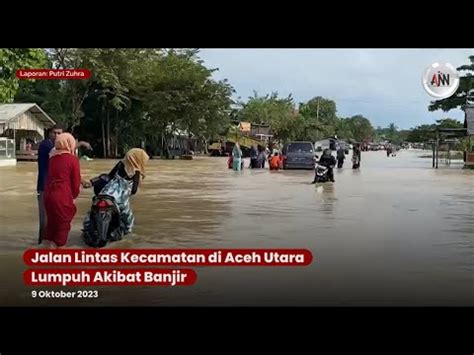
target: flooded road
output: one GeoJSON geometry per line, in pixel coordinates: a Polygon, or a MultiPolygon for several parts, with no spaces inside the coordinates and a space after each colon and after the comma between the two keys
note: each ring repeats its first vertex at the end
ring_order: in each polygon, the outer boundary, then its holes
{"type": "MultiPolygon", "coordinates": [[[[195,267],[198,277],[195,286],[168,288],[153,287],[89,288],[99,290],[101,296],[95,300],[31,300],[30,288],[23,286],[22,273],[25,269],[21,255],[26,248],[36,247],[38,223],[36,197],[36,163],[20,163],[15,167],[0,168],[0,305],[210,305],[283,305],[308,306],[350,305],[359,306],[384,305],[474,306],[474,171],[460,170],[462,163],[453,161],[449,168],[441,164],[439,170],[431,169],[431,159],[418,157],[428,153],[417,151],[402,151],[395,157],[389,158],[382,152],[363,152],[360,171],[352,171],[349,158],[343,169],[335,171],[336,184],[312,185],[313,171],[278,171],[244,169],[241,173],[226,169],[226,158],[199,157],[194,160],[151,160],[147,168],[147,176],[132,203],[136,219],[135,231],[124,240],[108,245],[114,248],[305,248],[313,251],[313,264],[304,268],[276,267],[195,267]]],[[[69,247],[85,247],[80,239],[81,220],[90,206],[92,190],[83,190],[77,201],[78,210],[68,242],[69,247]]],[[[111,160],[81,161],[82,176],[91,177],[110,170],[116,162],[111,160]]],[[[53,290],[61,288],[35,288],[53,290]]]]}

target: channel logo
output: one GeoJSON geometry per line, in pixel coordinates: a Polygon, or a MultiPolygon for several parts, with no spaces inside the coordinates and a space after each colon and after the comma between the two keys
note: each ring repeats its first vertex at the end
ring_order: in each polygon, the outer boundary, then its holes
{"type": "Polygon", "coordinates": [[[454,94],[458,88],[460,82],[458,73],[452,64],[448,63],[442,64],[438,63],[434,63],[424,71],[423,78],[423,86],[426,92],[431,96],[440,99],[448,98],[454,94]]]}

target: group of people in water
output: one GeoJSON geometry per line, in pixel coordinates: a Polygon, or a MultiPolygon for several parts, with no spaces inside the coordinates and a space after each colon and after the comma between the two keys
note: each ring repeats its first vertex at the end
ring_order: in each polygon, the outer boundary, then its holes
{"type": "MultiPolygon", "coordinates": [[[[79,160],[77,154],[77,140],[69,133],[65,133],[63,127],[56,125],[50,131],[49,138],[41,142],[38,149],[38,168],[37,191],[40,221],[38,242],[45,247],[54,248],[62,247],[66,245],[71,227],[71,223],[77,212],[75,202],[82,188],[90,188],[93,184],[92,180],[81,177],[79,160]]],[[[133,148],[126,153],[124,158],[115,166],[109,174],[110,179],[100,190],[100,194],[109,194],[114,197],[120,211],[120,222],[125,234],[130,233],[134,219],[129,204],[129,197],[137,192],[138,187],[145,174],[145,165],[149,158],[144,150],[137,148],[133,148]]],[[[84,223],[87,223],[87,215],[84,223]]]]}
{"type": "MultiPolygon", "coordinates": [[[[272,154],[267,147],[257,146],[253,146],[250,151],[250,163],[249,168],[254,169],[265,169],[265,163],[268,162],[269,168],[271,170],[276,170],[283,169],[283,157],[277,149],[274,149],[272,154]]],[[[233,149],[231,154],[229,154],[228,164],[228,168],[236,171],[240,171],[244,168],[243,153],[239,143],[236,143],[233,149]]]]}
{"type": "MultiPolygon", "coordinates": [[[[353,147],[352,162],[352,168],[357,170],[360,166],[361,154],[361,148],[358,144],[353,147]]],[[[340,146],[336,153],[337,161],[337,168],[339,169],[343,167],[344,161],[346,158],[345,149],[341,148],[340,146]]],[[[331,154],[329,149],[325,150],[331,154]]]]}
{"type": "MultiPolygon", "coordinates": [[[[275,148],[270,155],[270,150],[261,146],[253,146],[250,151],[250,163],[249,168],[254,169],[258,169],[265,168],[265,162],[268,161],[270,170],[276,170],[283,169],[283,156],[280,151],[275,148]]],[[[335,159],[330,149],[325,149],[321,157],[315,156],[317,163],[328,168],[328,180],[334,182],[334,176],[333,169],[337,163],[337,168],[339,169],[343,168],[344,161],[346,158],[345,150],[341,146],[337,151],[335,159]]],[[[232,151],[229,155],[228,164],[228,168],[237,171],[244,169],[243,157],[243,153],[239,143],[236,143],[232,151]]],[[[361,154],[361,146],[355,145],[353,149],[352,162],[353,163],[352,168],[357,170],[360,166],[361,154]]]]}
{"type": "MultiPolygon", "coordinates": [[[[334,168],[337,163],[337,168],[339,169],[343,168],[344,161],[346,158],[345,148],[339,147],[336,154],[336,157],[333,156],[330,149],[325,149],[321,157],[317,162],[318,164],[327,168],[328,170],[328,180],[335,183],[334,174],[334,168]]],[[[354,146],[353,150],[352,161],[352,169],[359,169],[360,165],[361,151],[359,146],[354,146]]],[[[314,180],[313,184],[317,182],[316,175],[314,180]]]]}

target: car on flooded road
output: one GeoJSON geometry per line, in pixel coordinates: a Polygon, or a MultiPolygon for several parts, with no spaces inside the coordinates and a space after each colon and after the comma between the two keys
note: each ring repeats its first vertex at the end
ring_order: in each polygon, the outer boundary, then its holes
{"type": "Polygon", "coordinates": [[[312,142],[299,141],[295,141],[284,145],[282,152],[283,156],[283,169],[314,169],[315,163],[315,151],[314,146],[312,142]]]}

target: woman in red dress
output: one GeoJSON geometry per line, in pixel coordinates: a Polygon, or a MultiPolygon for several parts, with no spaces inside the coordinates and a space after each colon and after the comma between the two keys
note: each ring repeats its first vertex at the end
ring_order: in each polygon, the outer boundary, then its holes
{"type": "Polygon", "coordinates": [[[44,197],[44,201],[47,217],[45,244],[49,243],[52,248],[65,246],[71,227],[71,222],[76,213],[76,207],[74,201],[77,197],[80,191],[81,179],[79,162],[78,158],[74,155],[76,143],[74,137],[68,133],[62,133],[55,139],[55,147],[50,154],[50,159],[48,169],[48,177],[45,188],[44,197]]]}

